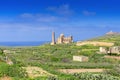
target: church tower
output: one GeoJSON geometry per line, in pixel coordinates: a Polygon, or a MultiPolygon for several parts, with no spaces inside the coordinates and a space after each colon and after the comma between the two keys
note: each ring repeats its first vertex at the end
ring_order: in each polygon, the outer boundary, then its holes
{"type": "Polygon", "coordinates": [[[56,44],[55,39],[55,32],[52,32],[52,40],[51,45],[55,45],[56,44]]]}

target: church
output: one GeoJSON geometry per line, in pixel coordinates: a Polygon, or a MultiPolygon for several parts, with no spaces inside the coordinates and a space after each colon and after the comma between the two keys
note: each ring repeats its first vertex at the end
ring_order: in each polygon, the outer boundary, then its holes
{"type": "Polygon", "coordinates": [[[60,35],[57,39],[56,41],[55,38],[55,32],[52,32],[52,40],[51,45],[58,44],[66,44],[74,42],[73,41],[73,37],[72,36],[66,37],[65,38],[64,34],[60,34],[60,35]]]}

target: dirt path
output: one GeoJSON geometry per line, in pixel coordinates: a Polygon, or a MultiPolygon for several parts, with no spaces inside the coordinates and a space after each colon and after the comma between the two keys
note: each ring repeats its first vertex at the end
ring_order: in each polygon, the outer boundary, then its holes
{"type": "Polygon", "coordinates": [[[120,56],[105,56],[103,57],[108,58],[120,60],[120,56]]]}
{"type": "Polygon", "coordinates": [[[12,78],[5,76],[6,77],[1,77],[0,80],[12,80],[12,78]]]}
{"type": "Polygon", "coordinates": [[[55,75],[51,74],[39,67],[34,67],[36,66],[32,67],[34,66],[31,67],[31,66],[27,67],[22,67],[25,69],[26,69],[27,72],[29,77],[34,78],[34,77],[45,76],[53,76],[55,75]]]}
{"type": "Polygon", "coordinates": [[[59,69],[58,71],[65,73],[69,73],[69,74],[73,73],[77,73],[88,72],[103,72],[105,70],[103,69],[59,69]]]}

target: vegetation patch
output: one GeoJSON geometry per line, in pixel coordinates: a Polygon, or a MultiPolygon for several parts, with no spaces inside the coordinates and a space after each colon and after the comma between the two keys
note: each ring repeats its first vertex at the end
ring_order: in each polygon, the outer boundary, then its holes
{"type": "Polygon", "coordinates": [[[5,63],[0,63],[0,77],[8,76],[13,77],[17,77],[21,78],[28,77],[28,76],[25,70],[22,68],[16,65],[9,65],[5,63]]]}
{"type": "Polygon", "coordinates": [[[59,69],[58,71],[68,74],[78,73],[89,72],[93,72],[91,73],[96,72],[94,73],[98,72],[102,72],[106,69],[59,69]]]}
{"type": "Polygon", "coordinates": [[[3,76],[5,77],[1,77],[0,80],[12,80],[12,78],[7,76],[3,76]]]}
{"type": "MultiPolygon", "coordinates": [[[[120,64],[120,60],[117,60],[104,58],[105,54],[97,54],[97,53],[99,50],[99,46],[86,45],[80,46],[76,46],[74,42],[73,44],[59,44],[52,46],[48,44],[42,45],[43,46],[27,47],[23,47],[5,48],[5,50],[9,50],[11,52],[6,54],[6,55],[13,63],[13,65],[8,65],[5,63],[1,62],[0,71],[0,75],[1,77],[8,76],[12,77],[13,80],[89,80],[91,79],[96,80],[94,79],[99,80],[98,78],[91,78],[90,77],[88,73],[87,75],[86,73],[79,74],[78,77],[72,74],[67,74],[59,72],[58,69],[110,69],[114,68],[114,65],[119,64],[120,64]],[[81,62],[73,61],[73,57],[74,55],[78,56],[83,55],[81,56],[86,56],[89,58],[88,62],[81,62]],[[86,76],[88,75],[89,77],[89,78],[82,79],[84,78],[79,78],[80,75],[86,76]]],[[[120,77],[115,75],[114,75],[107,73],[105,75],[106,75],[105,77],[109,77],[109,75],[113,76],[114,77],[120,77]]],[[[100,77],[100,76],[104,77],[104,76],[104,72],[99,75],[96,77],[100,77]]],[[[0,60],[4,59],[4,55],[1,54],[0,60]]],[[[95,73],[91,73],[90,75],[93,77],[95,73]]],[[[111,80],[114,80],[112,77],[111,80]]],[[[117,72],[118,74],[120,73],[118,72],[117,72]]],[[[104,79],[108,80],[106,78],[104,79]]],[[[2,49],[4,49],[3,47],[2,49]]],[[[103,78],[102,80],[104,80],[103,78]]]]}
{"type": "Polygon", "coordinates": [[[29,77],[33,78],[43,76],[53,76],[55,75],[51,74],[39,67],[32,67],[28,66],[30,67],[23,67],[26,71],[27,72],[29,77]]]}

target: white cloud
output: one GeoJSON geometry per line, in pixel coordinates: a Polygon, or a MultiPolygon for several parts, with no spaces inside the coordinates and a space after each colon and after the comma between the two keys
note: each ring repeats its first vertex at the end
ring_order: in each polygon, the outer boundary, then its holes
{"type": "Polygon", "coordinates": [[[54,16],[42,16],[38,18],[37,17],[37,21],[42,22],[51,22],[58,21],[58,17],[54,16]]]}
{"type": "Polygon", "coordinates": [[[22,20],[36,22],[56,22],[67,21],[67,18],[65,17],[61,17],[48,14],[39,14],[41,13],[37,14],[28,13],[24,13],[19,16],[23,19],[22,20]]]}
{"type": "Polygon", "coordinates": [[[47,10],[55,12],[55,13],[67,16],[73,14],[73,10],[69,8],[71,7],[67,4],[62,5],[57,7],[53,6],[54,7],[48,7],[47,10]]]}
{"type": "Polygon", "coordinates": [[[4,32],[11,31],[15,31],[20,32],[31,31],[29,32],[33,31],[37,31],[50,30],[53,28],[50,26],[37,24],[32,24],[18,23],[0,23],[0,31],[6,31],[4,32]]]}
{"type": "Polygon", "coordinates": [[[54,22],[60,22],[67,21],[69,17],[67,16],[71,16],[69,15],[73,14],[73,11],[71,10],[69,5],[67,4],[62,5],[57,7],[52,6],[54,7],[49,7],[46,9],[53,12],[57,14],[51,14],[51,12],[45,13],[24,13],[20,15],[20,20],[23,21],[21,20],[29,22],[31,22],[29,21],[34,22],[45,22],[49,23],[54,22]]]}
{"type": "Polygon", "coordinates": [[[96,12],[93,12],[85,10],[81,13],[83,13],[83,15],[88,16],[92,16],[96,15],[96,12]]]}
{"type": "Polygon", "coordinates": [[[32,14],[28,13],[24,13],[20,15],[22,18],[33,18],[35,16],[32,14]]]}

